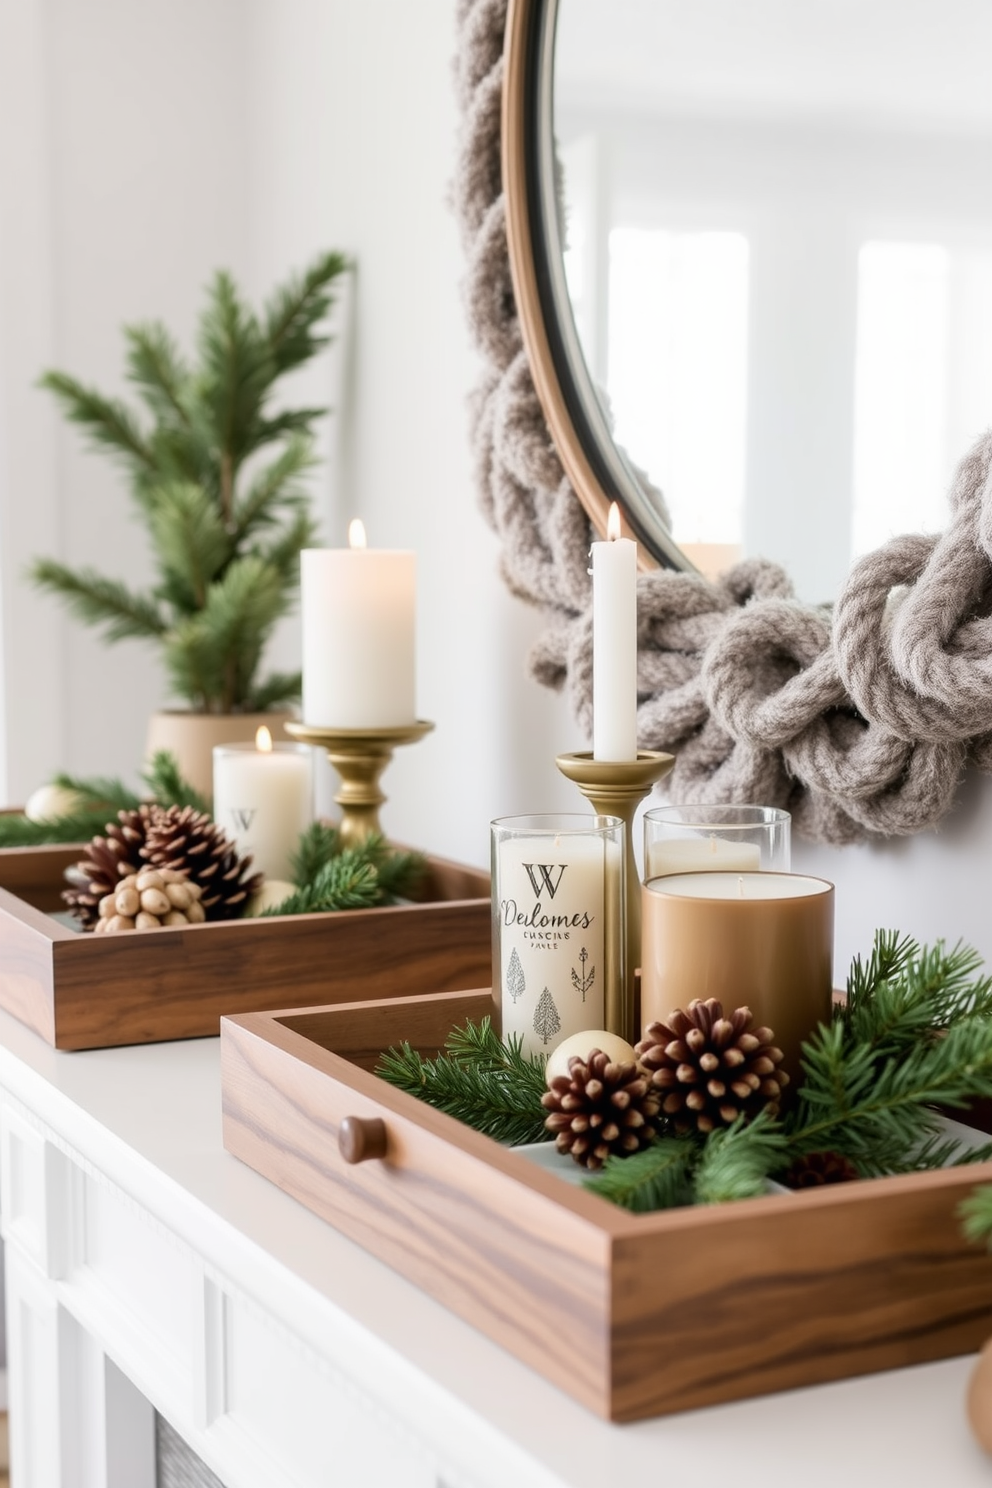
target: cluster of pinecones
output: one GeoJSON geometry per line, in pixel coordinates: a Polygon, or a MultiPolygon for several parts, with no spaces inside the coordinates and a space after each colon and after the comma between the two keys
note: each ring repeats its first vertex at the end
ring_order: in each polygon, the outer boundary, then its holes
{"type": "Polygon", "coordinates": [[[62,897],[84,929],[113,931],[148,928],[164,924],[196,923],[234,918],[242,914],[250,898],[261,887],[262,875],[251,873],[251,856],[239,857],[236,847],[209,816],[190,807],[147,805],[119,812],[116,821],[107,824],[105,836],[96,836],[89,845],[86,857],[65,874],[69,884],[62,897]]]}
{"type": "Polygon", "coordinates": [[[572,1056],[567,1075],[554,1077],[541,1101],[548,1112],[544,1126],[555,1135],[557,1149],[592,1171],[601,1167],[609,1155],[631,1155],[653,1139],[657,1119],[666,1118],[675,1131],[708,1133],[745,1115],[751,1118],[765,1107],[776,1113],[789,1076],[780,1068],[783,1056],[769,1028],[754,1028],[751,1010],[741,1007],[726,1017],[717,999],[697,1000],[669,1015],[667,1022],[651,1023],[635,1050],[636,1062],[613,1062],[597,1049],[584,1059],[572,1056]]]}

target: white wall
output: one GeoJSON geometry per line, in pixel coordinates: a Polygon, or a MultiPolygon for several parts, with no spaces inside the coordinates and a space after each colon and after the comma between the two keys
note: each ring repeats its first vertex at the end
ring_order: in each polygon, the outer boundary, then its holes
{"type": "MultiPolygon", "coordinates": [[[[105,0],[0,0],[0,526],[10,799],[19,798],[56,765],[135,772],[148,709],[162,697],[158,676],[136,647],[106,648],[54,620],[55,610],[16,582],[19,569],[33,551],[57,551],[143,577],[145,560],[104,461],[83,455],[29,386],[41,364],[55,363],[109,385],[119,373],[119,322],[153,313],[188,332],[204,278],[217,264],[229,264],[256,294],[325,245],[352,252],[359,266],[335,354],[308,375],[314,393],[337,406],[317,495],[330,541],[341,541],[348,516],[361,514],[375,543],[419,551],[419,709],[438,726],[431,739],[397,757],[386,778],[386,824],[394,836],[470,861],[485,862],[489,819],[500,813],[581,805],[553,768],[553,754],[582,744],[562,702],[524,678],[524,655],[541,619],[507,594],[497,578],[497,546],[476,511],[465,402],[476,373],[462,318],[460,246],[446,199],[454,162],[456,119],[450,78],[455,0],[105,0]],[[127,93],[139,109],[125,121],[115,102],[127,93]],[[112,84],[96,81],[109,59],[112,84]]],[[[973,942],[992,960],[992,918],[986,911],[992,859],[992,784],[973,779],[946,829],[919,839],[857,850],[797,849],[795,866],[833,878],[838,886],[838,967],[881,923],[973,942]]],[[[278,643],[288,656],[298,643],[290,626],[278,643]]]]}

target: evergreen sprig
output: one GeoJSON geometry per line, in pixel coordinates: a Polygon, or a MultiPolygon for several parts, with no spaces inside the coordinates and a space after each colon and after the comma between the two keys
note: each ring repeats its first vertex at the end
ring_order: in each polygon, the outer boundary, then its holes
{"type": "Polygon", "coordinates": [[[479,1024],[453,1031],[446,1042],[444,1052],[427,1060],[407,1042],[382,1054],[374,1072],[393,1085],[500,1141],[516,1145],[542,1140],[546,1136],[541,1096],[546,1089],[544,1056],[522,1054],[520,1039],[512,1037],[504,1045],[486,1016],[479,1024]]]}
{"type": "Polygon", "coordinates": [[[425,861],[419,853],[395,852],[381,836],[374,834],[358,847],[343,849],[337,828],[317,821],[302,834],[291,862],[295,892],[280,903],[264,911],[262,915],[288,915],[365,908],[389,904],[414,884],[424,871],[425,861]]]}
{"type": "Polygon", "coordinates": [[[209,287],[196,334],[196,361],[186,360],[166,328],[155,322],[125,327],[126,374],[143,408],[140,413],[61,371],[47,371],[40,380],[93,446],[113,456],[129,478],[134,508],[147,533],[156,571],[150,592],[138,594],[118,579],[39,557],[29,571],[35,584],[58,597],[85,623],[101,627],[109,642],[138,637],[158,645],[175,694],[204,712],[266,711],[299,697],[299,673],[260,674],[263,651],[275,623],[295,603],[300,551],[316,539],[303,479],[314,464],[313,426],[326,409],[271,409],[282,376],[312,358],[329,340],[321,331],[348,263],[340,253],[327,252],[277,290],[259,315],[250,310],[227,272],[217,272],[209,287]]]}
{"type": "Polygon", "coordinates": [[[693,1172],[699,1160],[699,1145],[690,1137],[663,1136],[643,1150],[628,1157],[609,1157],[597,1178],[584,1181],[584,1187],[613,1203],[637,1213],[687,1206],[693,1202],[693,1172]]]}
{"type": "Polygon", "coordinates": [[[34,821],[19,813],[0,814],[0,848],[24,847],[60,843],[84,843],[105,832],[107,825],[120,811],[136,810],[144,799],[165,807],[192,805],[196,810],[209,812],[208,803],[181,774],[175,757],[167,751],[157,751],[142,776],[147,788],[144,795],[137,794],[118,779],[110,777],[79,777],[63,772],[56,774],[52,783],[75,795],[79,804],[60,818],[34,821]]]}

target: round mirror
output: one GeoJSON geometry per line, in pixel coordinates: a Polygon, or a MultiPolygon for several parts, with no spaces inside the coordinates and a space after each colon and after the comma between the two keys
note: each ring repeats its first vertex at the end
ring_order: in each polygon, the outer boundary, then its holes
{"type": "Polygon", "coordinates": [[[992,417],[992,213],[984,187],[992,154],[992,98],[983,76],[992,47],[992,7],[980,0],[704,0],[514,0],[510,14],[504,150],[511,256],[518,302],[538,392],[572,483],[599,528],[609,499],[619,499],[631,529],[656,560],[714,575],[741,556],[760,555],[781,563],[810,603],[835,599],[855,558],[901,530],[936,531],[946,526],[946,490],[956,462],[992,417]]]}

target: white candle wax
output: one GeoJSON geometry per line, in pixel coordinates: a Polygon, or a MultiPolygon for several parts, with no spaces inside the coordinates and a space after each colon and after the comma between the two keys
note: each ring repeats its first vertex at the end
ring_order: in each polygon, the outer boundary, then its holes
{"type": "Polygon", "coordinates": [[[297,848],[299,837],[312,821],[312,751],[308,746],[278,743],[266,750],[252,743],[216,746],[213,753],[214,819],[235,842],[241,854],[251,853],[254,867],[268,878],[290,879],[290,857],[297,848]]]}
{"type": "Polygon", "coordinates": [[[622,858],[620,843],[593,834],[572,833],[508,837],[497,844],[494,883],[499,897],[493,908],[496,925],[495,975],[499,978],[503,1036],[520,1035],[525,1053],[547,1053],[571,1034],[604,1026],[606,985],[614,966],[618,933],[622,858]]]}
{"type": "MultiPolygon", "coordinates": [[[[631,761],[637,758],[637,622],[636,599],[636,543],[618,536],[592,545],[593,610],[593,759],[615,762],[631,761]]],[[[619,532],[619,516],[615,502],[611,508],[611,531],[619,532]]]]}
{"type": "Polygon", "coordinates": [[[714,836],[656,840],[649,844],[645,877],[649,878],[686,873],[727,871],[748,872],[760,870],[760,846],[752,843],[727,841],[714,836]]]}
{"type": "Polygon", "coordinates": [[[301,598],[303,649],[303,721],[312,727],[362,730],[406,726],[416,721],[415,686],[415,556],[413,552],[377,550],[356,546],[345,549],[309,549],[301,553],[301,598]]]}

